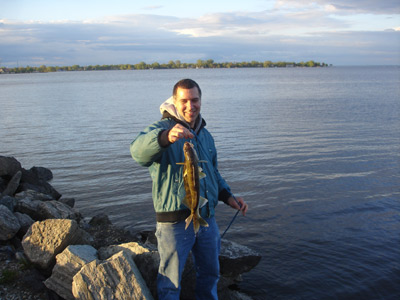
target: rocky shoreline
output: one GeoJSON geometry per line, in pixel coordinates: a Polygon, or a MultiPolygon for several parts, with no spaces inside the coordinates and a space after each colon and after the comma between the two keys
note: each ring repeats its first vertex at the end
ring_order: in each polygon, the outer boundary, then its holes
{"type": "MultiPolygon", "coordinates": [[[[54,300],[93,299],[157,299],[156,290],[156,280],[159,258],[154,231],[131,233],[113,225],[106,215],[95,216],[88,223],[74,207],[75,199],[64,197],[50,185],[53,174],[48,168],[34,167],[26,171],[15,158],[0,156],[0,300],[27,299],[54,300]]],[[[218,287],[219,299],[252,299],[234,288],[241,279],[241,274],[254,268],[262,257],[249,248],[223,239],[220,258],[221,270],[221,277],[218,287]]],[[[194,299],[194,288],[195,276],[190,257],[186,264],[182,282],[181,299],[194,299]]]]}

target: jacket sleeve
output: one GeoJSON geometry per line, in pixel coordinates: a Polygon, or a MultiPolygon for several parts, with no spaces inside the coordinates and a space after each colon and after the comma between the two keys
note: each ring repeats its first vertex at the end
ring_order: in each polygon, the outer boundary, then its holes
{"type": "Polygon", "coordinates": [[[166,149],[160,145],[159,139],[162,132],[168,128],[159,123],[155,123],[146,128],[141,132],[138,135],[130,145],[130,151],[133,158],[138,163],[142,166],[149,167],[154,162],[160,158],[162,154],[166,149]]]}

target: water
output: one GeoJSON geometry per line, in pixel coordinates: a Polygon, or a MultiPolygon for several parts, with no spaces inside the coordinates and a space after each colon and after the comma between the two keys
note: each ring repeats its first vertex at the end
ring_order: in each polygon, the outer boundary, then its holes
{"type": "MultiPolygon", "coordinates": [[[[0,75],[0,155],[15,156],[26,169],[36,165],[50,168],[54,174],[53,186],[66,197],[76,197],[76,207],[89,217],[101,212],[107,213],[114,223],[134,231],[154,228],[155,220],[151,197],[151,184],[147,169],[140,167],[130,158],[129,145],[138,132],[150,123],[160,118],[158,107],[170,95],[173,84],[181,78],[188,77],[197,80],[203,90],[202,113],[216,141],[219,158],[219,169],[237,195],[243,196],[250,205],[248,216],[237,218],[225,237],[257,250],[262,256],[261,264],[244,276],[239,288],[257,299],[400,299],[400,67],[333,67],[313,69],[250,69],[114,71],[11,75],[0,75]]],[[[216,210],[221,232],[226,228],[235,213],[222,204],[216,210]]]]}

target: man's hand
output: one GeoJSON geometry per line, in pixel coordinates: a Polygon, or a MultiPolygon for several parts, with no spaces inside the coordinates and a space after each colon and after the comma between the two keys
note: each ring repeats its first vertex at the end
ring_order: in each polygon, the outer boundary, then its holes
{"type": "Polygon", "coordinates": [[[233,208],[241,211],[244,217],[248,209],[248,204],[245,202],[244,202],[243,198],[239,197],[238,196],[235,201],[235,198],[232,196],[228,198],[227,204],[231,206],[233,208]]]}
{"type": "Polygon", "coordinates": [[[186,139],[190,139],[194,138],[194,136],[190,131],[190,130],[180,124],[176,124],[175,126],[171,128],[168,132],[168,140],[170,143],[174,143],[180,139],[184,138],[186,139]]]}

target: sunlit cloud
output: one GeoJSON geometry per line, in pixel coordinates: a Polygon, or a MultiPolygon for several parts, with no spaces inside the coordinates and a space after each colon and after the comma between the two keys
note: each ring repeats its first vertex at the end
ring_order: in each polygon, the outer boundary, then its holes
{"type": "Polygon", "coordinates": [[[273,60],[302,61],[313,60],[336,64],[400,64],[400,33],[397,15],[380,15],[373,17],[383,22],[380,29],[368,27],[371,23],[369,16],[357,15],[358,19],[349,19],[348,14],[352,9],[356,12],[356,5],[364,5],[363,11],[379,10],[381,12],[397,8],[395,1],[388,1],[386,6],[370,1],[353,1],[347,7],[343,7],[348,1],[301,1],[281,0],[276,2],[276,7],[261,11],[236,11],[204,14],[198,17],[189,17],[163,16],[152,14],[131,14],[106,16],[101,18],[78,21],[57,20],[53,21],[13,21],[5,19],[0,20],[0,56],[1,64],[10,65],[20,64],[25,65],[43,64],[54,65],[72,65],[136,63],[140,61],[147,62],[177,60],[193,62],[199,59],[212,59],[216,61],[273,60]]]}

